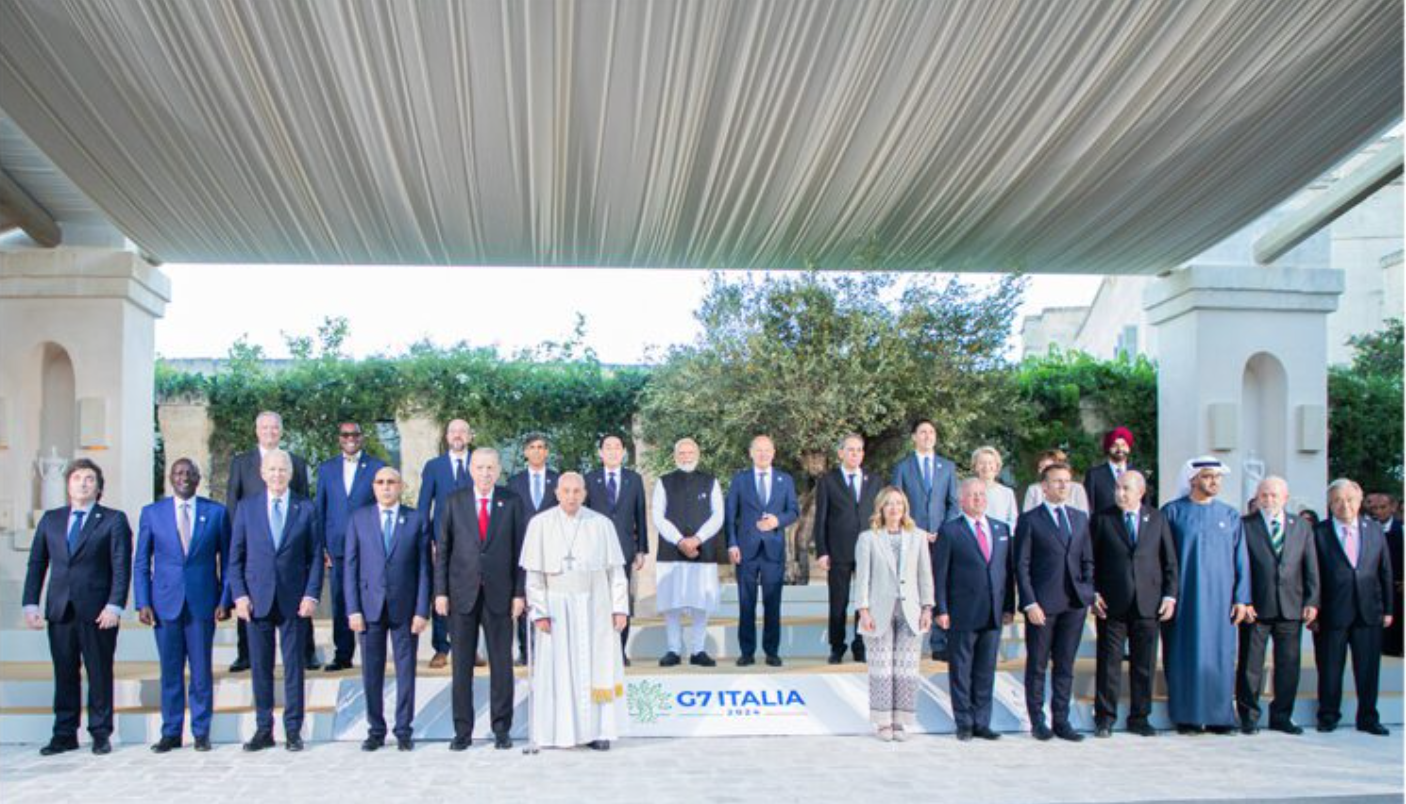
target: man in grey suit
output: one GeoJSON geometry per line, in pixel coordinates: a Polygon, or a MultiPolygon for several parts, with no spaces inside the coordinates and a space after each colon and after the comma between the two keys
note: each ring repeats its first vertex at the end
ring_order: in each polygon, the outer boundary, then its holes
{"type": "Polygon", "coordinates": [[[1274,696],[1270,707],[1269,728],[1289,734],[1301,734],[1303,730],[1291,721],[1300,677],[1300,649],[1303,626],[1317,618],[1319,602],[1319,572],[1313,532],[1309,524],[1284,509],[1290,493],[1286,482],[1281,477],[1269,476],[1259,483],[1256,496],[1258,510],[1242,519],[1250,567],[1252,605],[1247,620],[1240,627],[1236,701],[1243,734],[1257,733],[1266,644],[1272,637],[1274,656],[1274,696]]]}
{"type": "MultiPolygon", "coordinates": [[[[937,431],[934,422],[925,418],[916,420],[911,431],[914,451],[895,466],[892,475],[892,484],[902,490],[910,502],[913,520],[919,529],[927,533],[931,551],[935,549],[938,531],[945,522],[961,516],[955,463],[936,454],[937,431]]],[[[932,657],[937,661],[946,657],[946,633],[944,629],[932,629],[931,638],[932,657]]]]}

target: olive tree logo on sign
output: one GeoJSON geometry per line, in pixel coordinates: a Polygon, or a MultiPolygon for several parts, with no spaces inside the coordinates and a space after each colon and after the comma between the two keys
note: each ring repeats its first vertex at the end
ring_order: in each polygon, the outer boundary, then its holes
{"type": "Polygon", "coordinates": [[[647,724],[656,722],[661,716],[672,708],[671,696],[666,692],[661,683],[650,681],[642,681],[629,684],[627,690],[627,706],[629,716],[638,722],[647,724]]]}

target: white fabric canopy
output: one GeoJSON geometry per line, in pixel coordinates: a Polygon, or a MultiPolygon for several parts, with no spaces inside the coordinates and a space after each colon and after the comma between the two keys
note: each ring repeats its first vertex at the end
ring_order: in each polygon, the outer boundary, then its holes
{"type": "Polygon", "coordinates": [[[0,107],[113,222],[147,252],[167,261],[596,265],[723,268],[852,267],[1118,273],[1155,272],[1187,259],[1271,208],[1402,116],[1402,0],[783,0],[503,2],[276,0],[2,0],[0,15],[0,107]]]}

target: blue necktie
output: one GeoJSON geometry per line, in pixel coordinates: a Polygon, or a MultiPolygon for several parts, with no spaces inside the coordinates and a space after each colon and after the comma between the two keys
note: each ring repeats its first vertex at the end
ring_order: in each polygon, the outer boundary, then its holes
{"type": "Polygon", "coordinates": [[[539,509],[542,501],[542,477],[538,474],[532,474],[532,496],[534,509],[539,509]]]}
{"type": "Polygon", "coordinates": [[[278,550],[281,546],[285,521],[281,498],[275,498],[273,505],[273,512],[270,520],[270,524],[275,550],[278,550]]]}
{"type": "Polygon", "coordinates": [[[83,520],[87,513],[86,511],[73,511],[73,520],[67,534],[67,544],[71,554],[75,546],[82,528],[83,520]]]}
{"type": "Polygon", "coordinates": [[[1136,515],[1132,512],[1125,512],[1125,524],[1132,544],[1136,547],[1137,541],[1136,515]]]}
{"type": "Polygon", "coordinates": [[[925,488],[928,492],[931,492],[933,485],[931,458],[932,457],[928,456],[923,458],[923,480],[925,488]]]}
{"type": "Polygon", "coordinates": [[[454,484],[455,488],[464,486],[465,479],[464,463],[462,458],[456,458],[454,461],[455,466],[454,475],[454,484]]]}
{"type": "Polygon", "coordinates": [[[392,509],[384,511],[383,536],[383,541],[385,552],[388,557],[391,552],[394,529],[394,517],[392,509]]]}
{"type": "Polygon", "coordinates": [[[1059,526],[1062,537],[1067,542],[1072,538],[1072,531],[1068,517],[1064,506],[1058,506],[1057,513],[1059,526]]]}
{"type": "Polygon", "coordinates": [[[857,504],[861,501],[860,495],[860,491],[857,478],[857,474],[850,474],[848,477],[851,490],[857,504]]]}
{"type": "Polygon", "coordinates": [[[612,512],[615,510],[618,496],[618,489],[615,472],[608,473],[607,484],[607,489],[609,506],[612,512]]]}

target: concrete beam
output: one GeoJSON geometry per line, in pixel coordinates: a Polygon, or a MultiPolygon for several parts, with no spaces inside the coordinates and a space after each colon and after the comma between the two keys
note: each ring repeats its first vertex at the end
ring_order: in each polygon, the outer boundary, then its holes
{"type": "Polygon", "coordinates": [[[4,171],[0,169],[0,208],[35,242],[42,246],[53,248],[62,242],[62,231],[56,220],[15,181],[4,171]]]}
{"type": "Polygon", "coordinates": [[[1261,265],[1270,264],[1384,186],[1403,174],[1403,139],[1396,138],[1386,143],[1383,149],[1356,170],[1335,182],[1319,197],[1302,209],[1290,214],[1259,238],[1254,245],[1254,259],[1261,265]]]}

